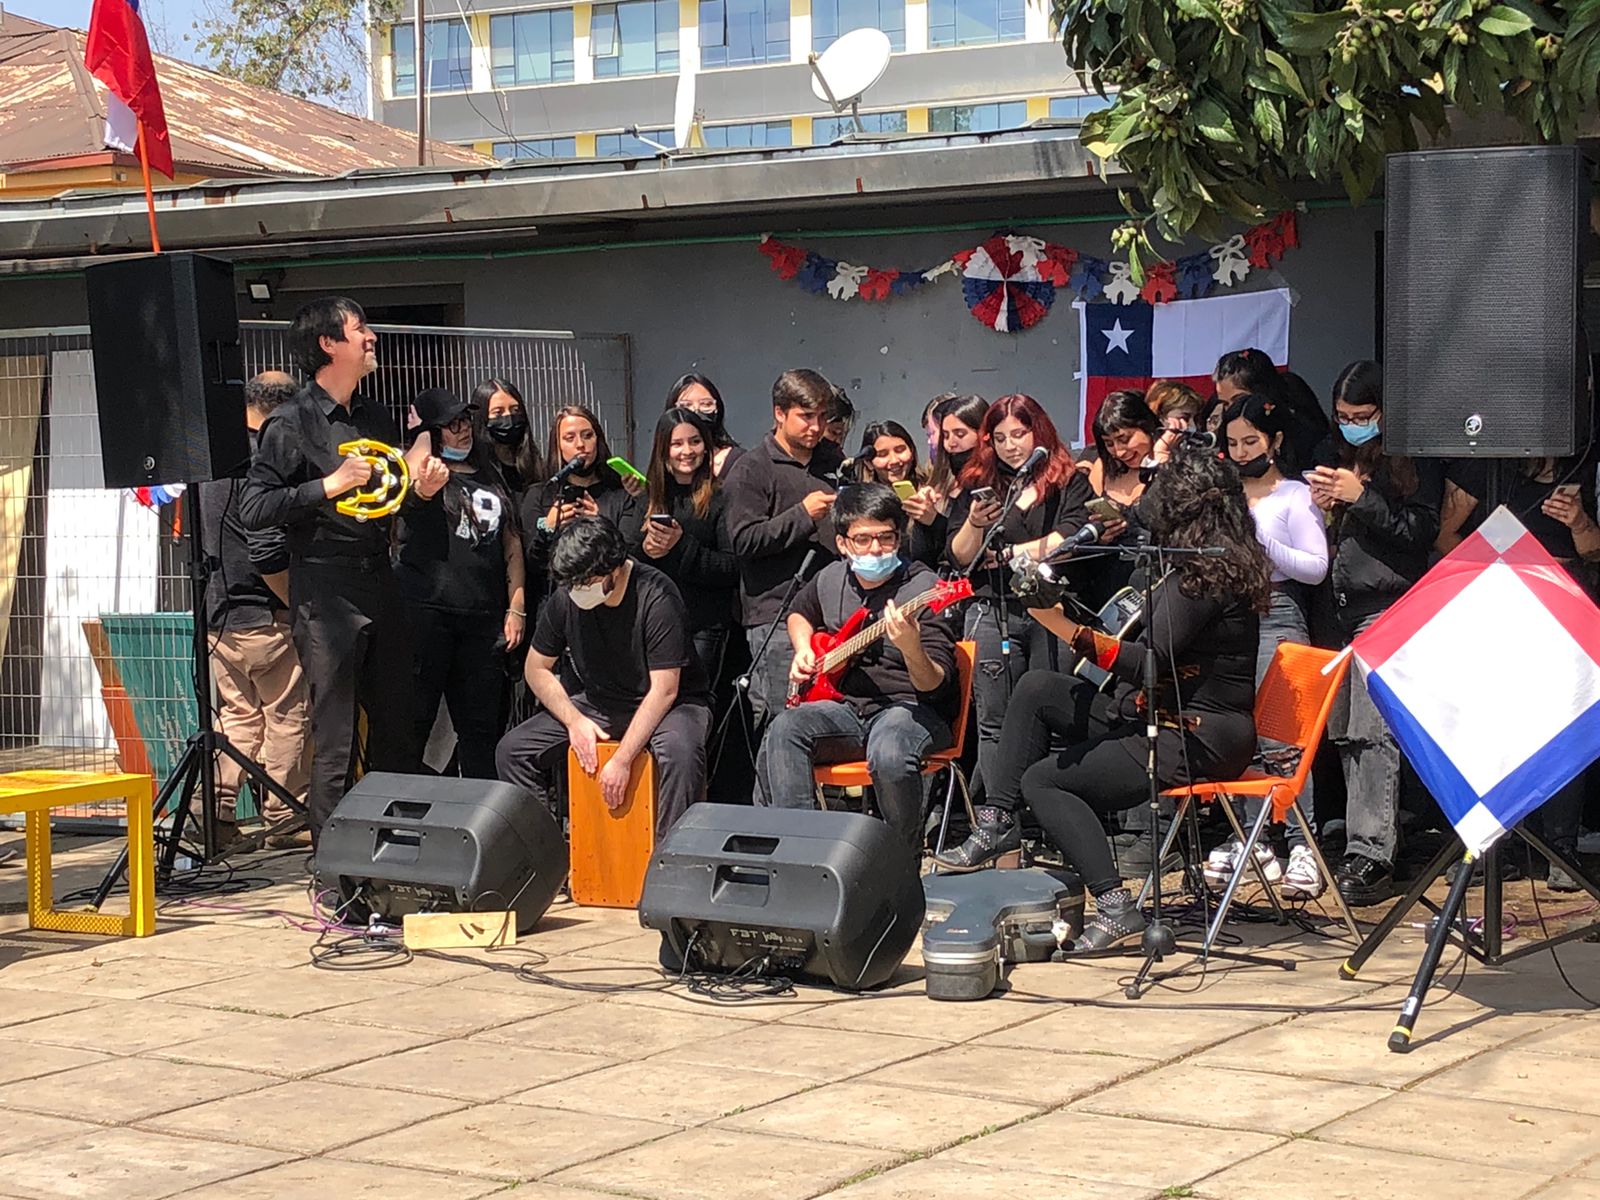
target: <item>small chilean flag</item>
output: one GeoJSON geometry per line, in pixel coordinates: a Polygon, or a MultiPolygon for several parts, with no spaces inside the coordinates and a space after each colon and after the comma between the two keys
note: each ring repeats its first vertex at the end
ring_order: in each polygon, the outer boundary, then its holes
{"type": "Polygon", "coordinates": [[[1077,444],[1086,444],[1092,436],[1092,423],[1107,394],[1128,388],[1142,392],[1155,380],[1177,380],[1208,396],[1214,389],[1211,373],[1223,353],[1255,347],[1283,369],[1289,362],[1290,293],[1286,288],[1153,305],[1140,301],[1125,303],[1080,303],[1081,402],[1077,444]]]}
{"type": "Polygon", "coordinates": [[[144,128],[146,153],[150,166],[173,178],[173,160],[170,139],[154,64],[144,27],[138,13],[139,0],[95,0],[87,36],[86,66],[108,89],[106,144],[130,153],[135,149],[140,123],[144,128]]]}
{"type": "Polygon", "coordinates": [[[1501,507],[1359,636],[1350,647],[1375,706],[1469,851],[1478,854],[1577,776],[1600,752],[1600,610],[1508,509],[1501,507]]]}

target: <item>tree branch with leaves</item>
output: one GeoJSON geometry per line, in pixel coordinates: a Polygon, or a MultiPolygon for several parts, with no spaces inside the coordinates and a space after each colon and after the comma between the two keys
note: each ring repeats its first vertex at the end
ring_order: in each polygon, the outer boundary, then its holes
{"type": "Polygon", "coordinates": [[[1573,139],[1579,117],[1600,100],[1600,0],[1298,0],[1055,0],[1054,17],[1070,64],[1115,103],[1083,120],[1082,141],[1096,155],[1116,158],[1137,182],[1137,192],[1122,194],[1130,219],[1112,235],[1139,273],[1140,256],[1154,254],[1151,233],[1173,242],[1190,233],[1216,239],[1228,217],[1251,223],[1292,204],[1291,184],[1299,178],[1339,184],[1356,203],[1372,193],[1388,154],[1412,150],[1447,133],[1450,106],[1467,115],[1502,113],[1518,121],[1531,141],[1558,142],[1573,139]]]}

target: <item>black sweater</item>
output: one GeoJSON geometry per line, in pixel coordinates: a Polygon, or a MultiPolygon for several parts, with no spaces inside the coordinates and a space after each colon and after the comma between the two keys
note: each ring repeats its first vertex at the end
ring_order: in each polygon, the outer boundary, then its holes
{"type": "MultiPolygon", "coordinates": [[[[1085,504],[1094,495],[1082,472],[1074,471],[1066,483],[1045,499],[1023,510],[1013,506],[990,544],[991,550],[1037,540],[1053,531],[1068,539],[1091,520],[1085,504]]],[[[949,547],[966,522],[972,505],[972,489],[965,489],[952,502],[947,524],[945,558],[955,563],[949,547]]],[[[1004,581],[1010,576],[1004,570],[979,568],[973,572],[974,597],[992,600],[1002,592],[1010,593],[1004,581]]],[[[1002,501],[1014,476],[1002,473],[997,491],[1002,501]]]]}
{"type": "Polygon", "coordinates": [[[637,520],[623,531],[634,558],[665,573],[678,587],[688,612],[689,632],[732,626],[736,616],[738,568],[726,527],[726,494],[720,489],[713,494],[706,516],[697,515],[689,489],[668,481],[669,513],[684,531],[669,553],[653,559],[642,550],[647,504],[640,500],[637,520]]]}
{"type": "Polygon", "coordinates": [[[759,627],[776,617],[791,581],[810,550],[819,550],[811,570],[813,574],[836,556],[834,530],[830,516],[814,521],[801,505],[806,496],[817,491],[835,492],[842,456],[837,446],[825,440],[815,448],[809,462],[803,465],[782,449],[771,434],[735,462],[726,475],[727,522],[732,544],[739,561],[742,623],[747,627],[759,627]]]}
{"type": "Polygon", "coordinates": [[[1384,609],[1419,580],[1428,569],[1439,530],[1445,466],[1440,460],[1412,459],[1418,478],[1418,488],[1406,497],[1396,498],[1386,458],[1357,501],[1336,507],[1330,535],[1333,551],[1330,576],[1340,619],[1348,631],[1363,618],[1384,609]]]}

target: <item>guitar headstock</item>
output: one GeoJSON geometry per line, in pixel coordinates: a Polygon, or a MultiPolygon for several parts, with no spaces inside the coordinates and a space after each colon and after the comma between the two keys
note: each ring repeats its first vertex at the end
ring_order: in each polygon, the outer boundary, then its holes
{"type": "Polygon", "coordinates": [[[936,587],[928,605],[930,612],[937,614],[952,605],[973,598],[973,587],[970,577],[960,577],[942,581],[936,587]]]}

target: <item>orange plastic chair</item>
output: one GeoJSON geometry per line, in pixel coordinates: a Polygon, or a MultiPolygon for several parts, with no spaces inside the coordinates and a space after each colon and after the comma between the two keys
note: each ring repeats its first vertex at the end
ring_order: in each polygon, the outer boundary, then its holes
{"type": "MultiPolygon", "coordinates": [[[[935,853],[942,853],[947,835],[953,801],[958,787],[970,822],[974,820],[968,783],[959,762],[964,750],[976,660],[976,644],[972,641],[958,641],[955,648],[958,697],[958,706],[952,730],[955,742],[949,748],[932,753],[924,761],[921,772],[925,776],[948,768],[950,775],[935,853]]],[[[827,807],[822,791],[824,787],[871,787],[872,780],[865,760],[815,765],[814,780],[819,807],[827,807]]]]}
{"type": "MultiPolygon", "coordinates": [[[[1333,705],[1348,669],[1348,654],[1287,642],[1280,644],[1257,692],[1254,714],[1257,735],[1297,747],[1301,752],[1295,772],[1287,777],[1251,769],[1236,780],[1198,782],[1163,792],[1179,802],[1157,863],[1168,853],[1189,806],[1193,801],[1209,802],[1221,797],[1261,796],[1268,800],[1247,836],[1230,804],[1221,805],[1244,848],[1206,935],[1201,955],[1208,953],[1223,923],[1247,867],[1260,872],[1252,853],[1269,819],[1276,824],[1293,815],[1299,823],[1352,937],[1360,941],[1360,931],[1334,880],[1297,798],[1306,784],[1333,705]]],[[[1276,899],[1263,875],[1259,882],[1276,899]]]]}

